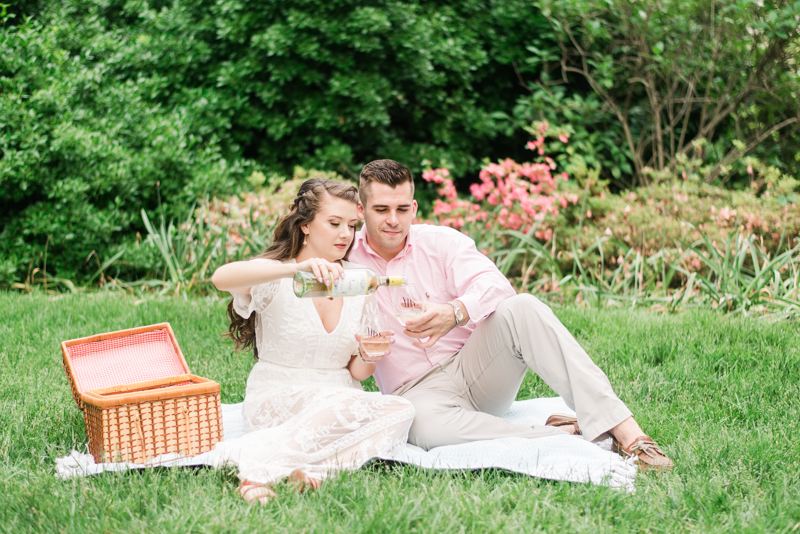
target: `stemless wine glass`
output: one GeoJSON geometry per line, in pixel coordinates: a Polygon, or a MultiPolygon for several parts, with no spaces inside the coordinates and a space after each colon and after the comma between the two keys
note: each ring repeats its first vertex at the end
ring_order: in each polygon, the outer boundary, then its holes
{"type": "Polygon", "coordinates": [[[392,291],[393,307],[394,313],[401,325],[405,325],[406,321],[412,320],[424,311],[424,303],[421,289],[417,285],[412,285],[393,287],[392,291]]]}
{"type": "Polygon", "coordinates": [[[362,318],[359,329],[359,333],[361,336],[362,354],[362,358],[367,361],[377,361],[381,359],[390,348],[391,341],[391,337],[382,335],[382,333],[388,330],[380,316],[376,315],[365,315],[362,318]]]}

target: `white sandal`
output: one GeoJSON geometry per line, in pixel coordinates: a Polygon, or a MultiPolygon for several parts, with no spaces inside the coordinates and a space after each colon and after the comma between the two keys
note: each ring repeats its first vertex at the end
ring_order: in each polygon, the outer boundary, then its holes
{"type": "Polygon", "coordinates": [[[273,499],[277,498],[277,494],[275,492],[269,485],[252,482],[244,479],[237,490],[245,502],[251,503],[257,500],[262,505],[266,505],[273,499]]]}

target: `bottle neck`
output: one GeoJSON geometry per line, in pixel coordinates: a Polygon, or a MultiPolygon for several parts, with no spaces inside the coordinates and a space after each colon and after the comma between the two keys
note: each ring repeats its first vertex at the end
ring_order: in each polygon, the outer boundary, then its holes
{"type": "Polygon", "coordinates": [[[381,286],[402,286],[406,285],[405,277],[401,275],[399,276],[378,276],[379,284],[381,286]]]}

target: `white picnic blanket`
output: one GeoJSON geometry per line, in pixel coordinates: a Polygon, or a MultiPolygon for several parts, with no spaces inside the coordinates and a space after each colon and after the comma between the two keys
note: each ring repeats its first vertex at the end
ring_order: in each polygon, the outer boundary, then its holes
{"type": "MultiPolygon", "coordinates": [[[[615,487],[632,492],[637,469],[631,460],[625,460],[618,455],[610,452],[611,440],[595,444],[576,436],[565,435],[534,439],[506,438],[439,447],[426,451],[409,443],[391,455],[380,458],[432,469],[463,470],[498,468],[545,479],[584,482],[615,487]]],[[[176,454],[166,454],[155,458],[146,464],[122,463],[96,463],[91,455],[74,450],[69,455],[56,460],[57,475],[62,478],[92,475],[104,472],[153,467],[176,467],[213,465],[215,450],[192,457],[180,457],[176,454]]],[[[560,397],[515,401],[503,418],[520,425],[542,425],[551,413],[572,413],[560,397]]],[[[222,404],[224,439],[233,439],[243,435],[245,430],[241,404],[222,404]]]]}

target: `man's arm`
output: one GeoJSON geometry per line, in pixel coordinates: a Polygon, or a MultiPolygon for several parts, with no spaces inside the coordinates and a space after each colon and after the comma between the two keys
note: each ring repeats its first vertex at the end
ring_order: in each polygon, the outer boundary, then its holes
{"type": "MultiPolygon", "coordinates": [[[[493,262],[477,250],[473,240],[457,231],[453,230],[441,234],[438,249],[441,263],[446,275],[447,293],[452,296],[451,301],[462,309],[465,317],[460,325],[477,324],[493,313],[499,302],[516,294],[509,281],[502,275],[493,262]]],[[[425,312],[414,320],[407,323],[406,334],[417,339],[429,337],[427,341],[413,343],[420,348],[429,348],[456,326],[455,309],[447,303],[427,303],[425,312]]]]}
{"type": "Polygon", "coordinates": [[[458,300],[462,303],[470,319],[468,323],[478,324],[494,312],[500,302],[517,294],[508,280],[487,256],[478,251],[473,240],[459,232],[453,241],[442,252],[447,274],[448,291],[458,300]]]}

